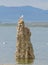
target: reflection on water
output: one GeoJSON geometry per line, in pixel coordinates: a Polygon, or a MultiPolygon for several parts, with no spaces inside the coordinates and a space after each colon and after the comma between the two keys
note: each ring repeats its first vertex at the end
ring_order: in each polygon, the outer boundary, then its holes
{"type": "Polygon", "coordinates": [[[16,63],[19,65],[19,64],[23,65],[26,64],[33,64],[34,60],[35,59],[16,59],[16,63]]]}

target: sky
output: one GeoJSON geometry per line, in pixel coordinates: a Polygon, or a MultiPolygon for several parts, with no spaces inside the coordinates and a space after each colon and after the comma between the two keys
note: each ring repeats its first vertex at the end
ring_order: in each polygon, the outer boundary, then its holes
{"type": "Polygon", "coordinates": [[[7,7],[16,6],[31,6],[42,9],[47,10],[48,10],[48,0],[0,0],[0,6],[9,6],[7,7]]]}

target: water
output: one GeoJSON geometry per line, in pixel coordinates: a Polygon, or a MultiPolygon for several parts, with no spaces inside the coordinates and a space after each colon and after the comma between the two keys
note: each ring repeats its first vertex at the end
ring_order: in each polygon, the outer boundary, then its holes
{"type": "MultiPolygon", "coordinates": [[[[17,31],[16,30],[16,26],[0,26],[0,64],[7,64],[5,63],[10,64],[11,63],[12,64],[16,64],[15,58],[16,46],[16,35],[17,31]],[[3,44],[3,42],[6,42],[6,44],[3,44]]],[[[34,63],[28,64],[31,65],[48,65],[48,28],[43,27],[45,28],[42,27],[29,27],[32,34],[31,39],[32,44],[34,49],[35,58],[33,62],[34,63]]]]}

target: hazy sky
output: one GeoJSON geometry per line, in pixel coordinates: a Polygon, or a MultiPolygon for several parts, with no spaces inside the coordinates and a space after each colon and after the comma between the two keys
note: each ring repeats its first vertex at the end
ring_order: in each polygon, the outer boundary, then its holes
{"type": "Polygon", "coordinates": [[[24,6],[28,5],[39,8],[48,10],[48,0],[0,0],[0,6],[24,6]]]}

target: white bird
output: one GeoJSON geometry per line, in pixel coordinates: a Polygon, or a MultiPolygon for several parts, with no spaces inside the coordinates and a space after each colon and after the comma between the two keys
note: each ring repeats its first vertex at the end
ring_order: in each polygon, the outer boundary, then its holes
{"type": "Polygon", "coordinates": [[[24,19],[22,18],[25,16],[21,15],[20,19],[24,19]]]}

